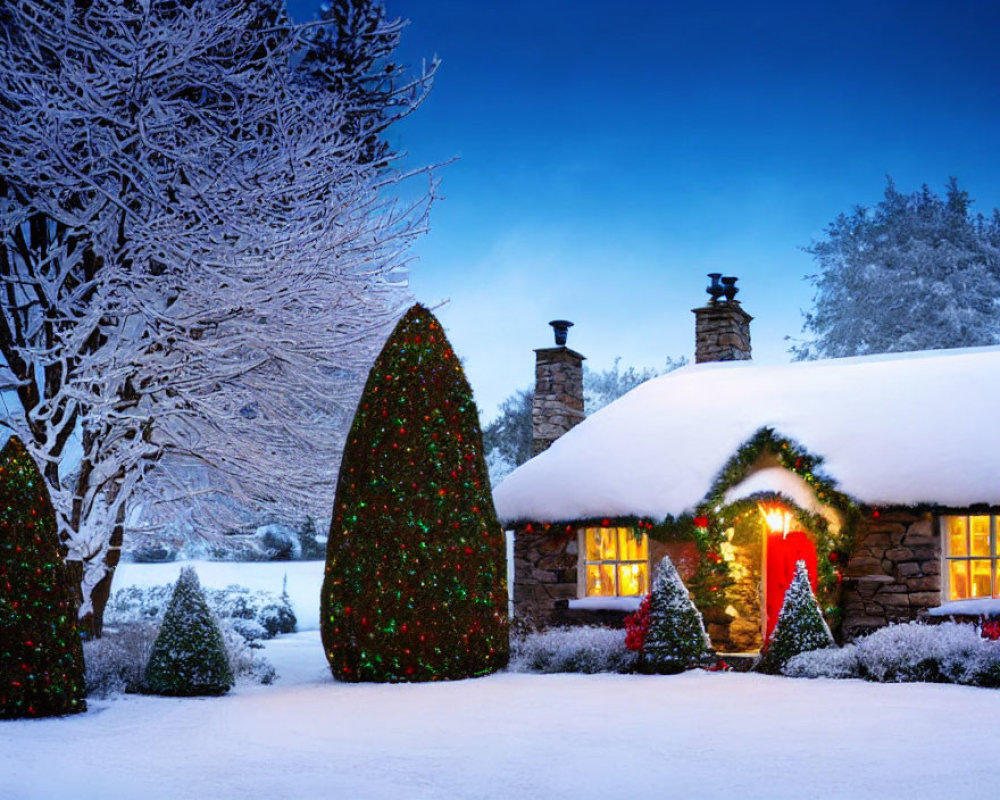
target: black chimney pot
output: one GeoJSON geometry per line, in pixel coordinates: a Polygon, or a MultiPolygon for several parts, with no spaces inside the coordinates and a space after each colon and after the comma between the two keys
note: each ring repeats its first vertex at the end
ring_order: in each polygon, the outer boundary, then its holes
{"type": "Polygon", "coordinates": [[[733,301],[739,290],[735,285],[738,279],[739,278],[733,276],[720,278],[724,288],[724,292],[727,302],[733,301]]]}
{"type": "Polygon", "coordinates": [[[555,342],[557,346],[565,346],[567,341],[567,336],[569,327],[572,327],[574,323],[566,320],[555,320],[548,323],[553,327],[555,335],[555,342]]]}
{"type": "Polygon", "coordinates": [[[719,280],[723,274],[720,273],[709,273],[708,276],[712,281],[706,291],[710,296],[710,301],[713,305],[718,302],[718,301],[725,291],[724,287],[720,284],[719,280]]]}

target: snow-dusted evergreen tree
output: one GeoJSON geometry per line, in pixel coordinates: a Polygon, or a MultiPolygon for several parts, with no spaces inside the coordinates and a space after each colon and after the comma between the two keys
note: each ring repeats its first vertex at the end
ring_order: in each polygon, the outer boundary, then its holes
{"type": "MultiPolygon", "coordinates": [[[[533,387],[515,392],[502,402],[497,415],[483,430],[484,445],[492,482],[494,486],[515,468],[530,459],[532,454],[532,411],[533,387]]],[[[585,365],[583,372],[585,413],[591,414],[630,391],[641,383],[685,365],[688,360],[684,357],[674,360],[668,357],[665,368],[661,371],[650,368],[637,369],[633,367],[620,368],[620,358],[616,358],[611,369],[596,372],[585,365]]]]}
{"type": "Polygon", "coordinates": [[[794,577],[787,591],[772,634],[765,646],[759,668],[763,671],[777,674],[792,657],[803,652],[833,646],[834,639],[820,609],[811,587],[805,561],[801,560],[796,563],[794,577]]]}
{"type": "Polygon", "coordinates": [[[195,571],[193,567],[184,567],[176,584],[145,670],[144,687],[148,693],[172,696],[223,695],[233,686],[234,680],[221,631],[208,606],[195,571]]]}
{"type": "Polygon", "coordinates": [[[712,653],[701,615],[695,606],[674,565],[668,556],[664,556],[655,571],[649,605],[649,626],[643,650],[647,665],[656,672],[675,673],[698,665],[710,657],[712,653]]]}
{"type": "Polygon", "coordinates": [[[827,230],[826,238],[807,247],[817,263],[818,273],[809,277],[816,290],[811,311],[805,314],[804,331],[813,338],[791,348],[797,359],[804,359],[994,344],[1000,340],[1000,211],[994,210],[991,216],[972,215],[970,196],[951,178],[943,199],[926,187],[910,195],[899,192],[890,178],[882,201],[873,208],[861,207],[837,217],[827,230]]]}
{"type": "MultiPolygon", "coordinates": [[[[142,489],[145,517],[154,517],[159,503],[186,500],[201,517],[260,506],[324,516],[350,416],[379,342],[402,309],[406,245],[423,229],[430,193],[404,206],[390,196],[400,177],[388,152],[372,163],[373,136],[417,106],[430,87],[434,67],[413,79],[410,94],[396,96],[375,127],[350,123],[357,104],[347,89],[315,85],[295,66],[308,29],[292,27],[278,0],[185,0],[145,4],[104,0],[76,3],[19,0],[5,5],[0,44],[0,384],[9,411],[1,422],[19,435],[43,469],[71,561],[82,567],[82,614],[99,631],[102,600],[107,596],[127,507],[142,489]],[[150,472],[166,458],[171,469],[150,472]]],[[[382,38],[395,43],[400,23],[384,22],[382,38]]],[[[373,43],[373,71],[386,50],[373,43]]]]}

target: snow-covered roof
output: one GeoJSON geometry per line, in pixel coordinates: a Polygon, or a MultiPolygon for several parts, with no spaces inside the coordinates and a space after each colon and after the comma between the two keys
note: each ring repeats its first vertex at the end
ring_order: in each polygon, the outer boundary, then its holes
{"type": "MultiPolygon", "coordinates": [[[[500,521],[555,521],[636,514],[657,519],[693,510],[708,492],[722,465],[763,426],[825,459],[819,471],[836,481],[838,489],[856,500],[871,505],[908,505],[931,503],[960,508],[982,502],[1000,506],[1000,346],[764,365],[747,362],[714,362],[685,367],[647,382],[586,419],[539,455],[514,471],[495,489],[494,498],[500,521]]],[[[789,491],[781,469],[751,475],[754,491],[789,491]]]]}

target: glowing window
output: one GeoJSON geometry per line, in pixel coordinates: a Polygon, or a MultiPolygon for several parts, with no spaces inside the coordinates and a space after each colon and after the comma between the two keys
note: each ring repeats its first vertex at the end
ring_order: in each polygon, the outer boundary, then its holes
{"type": "Polygon", "coordinates": [[[637,536],[634,529],[625,527],[585,528],[583,534],[585,596],[640,596],[649,593],[648,537],[644,534],[637,536]]]}
{"type": "Polygon", "coordinates": [[[942,520],[946,567],[947,595],[948,600],[1000,597],[1000,558],[998,552],[997,540],[1000,533],[1000,515],[945,516],[942,520]]]}

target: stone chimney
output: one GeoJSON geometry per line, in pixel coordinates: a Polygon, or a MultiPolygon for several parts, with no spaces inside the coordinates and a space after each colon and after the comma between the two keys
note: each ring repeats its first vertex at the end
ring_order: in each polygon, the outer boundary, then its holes
{"type": "Polygon", "coordinates": [[[583,366],[584,356],[566,347],[568,328],[574,324],[564,320],[557,320],[549,323],[555,331],[555,347],[536,349],[536,381],[532,407],[532,457],[548,448],[554,441],[584,419],[583,376],[583,366]]]}
{"type": "Polygon", "coordinates": [[[712,273],[708,275],[712,282],[706,290],[710,297],[708,304],[701,308],[693,309],[696,319],[695,363],[715,361],[746,360],[751,359],[751,349],[749,323],[753,318],[743,310],[735,296],[739,291],[735,285],[738,279],[734,277],[722,277],[721,273],[712,273]]]}

